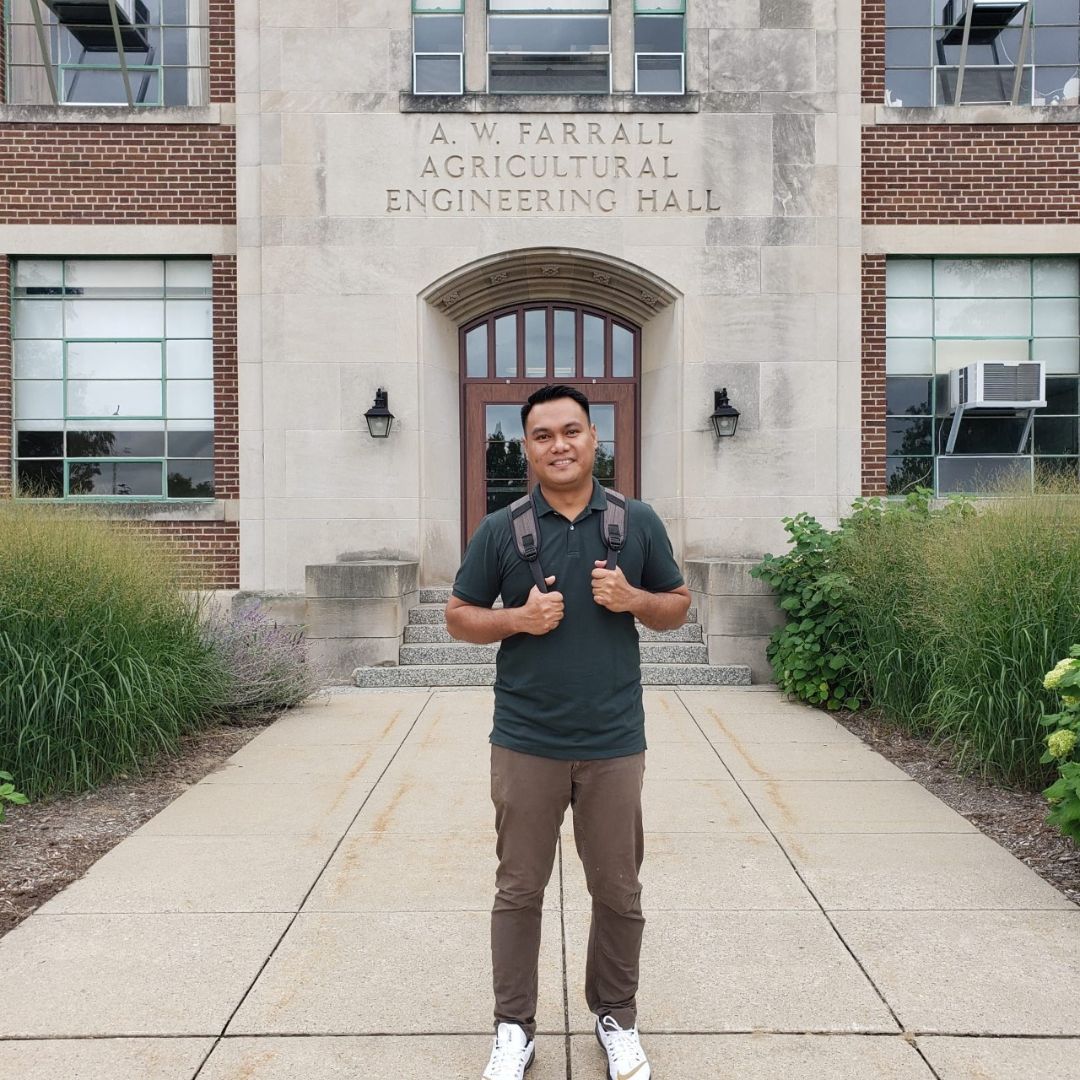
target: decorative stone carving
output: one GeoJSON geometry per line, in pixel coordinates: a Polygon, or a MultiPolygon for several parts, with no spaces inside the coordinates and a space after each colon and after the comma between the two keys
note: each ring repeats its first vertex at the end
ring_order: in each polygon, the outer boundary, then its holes
{"type": "Polygon", "coordinates": [[[644,290],[642,290],[640,294],[640,299],[646,304],[650,306],[655,306],[659,301],[659,297],[644,290]]]}
{"type": "Polygon", "coordinates": [[[458,291],[453,291],[444,296],[440,302],[446,307],[450,307],[460,299],[460,295],[458,291]]]}
{"type": "Polygon", "coordinates": [[[501,272],[490,275],[490,281],[491,285],[497,285],[506,281],[509,276],[508,272],[501,272]]]}
{"type": "Polygon", "coordinates": [[[541,275],[547,277],[559,276],[560,272],[560,268],[558,265],[550,264],[541,267],[541,275]]]}
{"type": "Polygon", "coordinates": [[[604,285],[610,285],[611,279],[611,275],[607,273],[599,271],[594,271],[592,277],[594,282],[604,285]]]}

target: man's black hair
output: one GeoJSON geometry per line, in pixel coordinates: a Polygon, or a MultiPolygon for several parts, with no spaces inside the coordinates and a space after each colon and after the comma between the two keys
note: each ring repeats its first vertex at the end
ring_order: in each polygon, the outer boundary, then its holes
{"type": "Polygon", "coordinates": [[[527,418],[533,406],[562,398],[569,398],[580,405],[591,423],[589,401],[585,395],[577,389],[563,384],[549,384],[539,389],[529,396],[526,403],[521,410],[522,428],[527,437],[527,418]]]}

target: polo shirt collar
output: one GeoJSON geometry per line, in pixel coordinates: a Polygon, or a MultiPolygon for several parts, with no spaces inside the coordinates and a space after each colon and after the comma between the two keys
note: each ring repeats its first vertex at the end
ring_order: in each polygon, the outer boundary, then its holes
{"type": "MultiPolygon", "coordinates": [[[[606,507],[606,498],[604,490],[594,477],[592,495],[586,509],[591,510],[604,511],[606,507]]],[[[534,488],[533,495],[539,516],[555,513],[554,509],[549,505],[542,492],[541,487],[538,483],[534,488]]]]}

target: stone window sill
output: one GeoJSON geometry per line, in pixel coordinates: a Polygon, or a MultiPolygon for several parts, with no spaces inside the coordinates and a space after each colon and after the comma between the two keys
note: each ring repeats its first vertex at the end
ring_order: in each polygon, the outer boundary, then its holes
{"type": "Polygon", "coordinates": [[[95,500],[82,503],[69,499],[65,500],[48,500],[54,505],[63,507],[92,506],[96,516],[111,520],[132,520],[162,522],[189,522],[238,521],[238,501],[233,499],[178,501],[150,500],[139,502],[130,502],[95,500]]]}
{"type": "Polygon", "coordinates": [[[137,108],[102,106],[95,107],[42,105],[0,105],[0,123],[53,124],[61,125],[98,124],[136,125],[157,124],[217,125],[234,122],[226,113],[231,113],[231,106],[213,105],[198,107],[153,107],[137,108]]]}
{"type": "Polygon", "coordinates": [[[466,93],[462,95],[417,95],[403,91],[398,102],[402,113],[579,113],[590,114],[617,113],[697,113],[700,108],[700,95],[691,93],[679,96],[641,95],[630,93],[563,95],[466,93]]]}
{"type": "Polygon", "coordinates": [[[876,125],[905,124],[945,125],[958,124],[990,125],[1075,124],[1080,123],[1080,106],[1040,106],[977,105],[924,108],[895,107],[871,104],[863,107],[863,121],[876,125]]]}

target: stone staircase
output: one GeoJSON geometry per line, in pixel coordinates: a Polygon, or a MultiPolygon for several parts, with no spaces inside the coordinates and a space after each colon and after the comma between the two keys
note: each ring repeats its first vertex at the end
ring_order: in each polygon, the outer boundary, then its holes
{"type": "MultiPolygon", "coordinates": [[[[358,687],[446,686],[490,686],[494,683],[497,645],[475,645],[454,641],[445,625],[444,608],[450,594],[449,586],[420,589],[420,605],[409,609],[398,666],[358,667],[352,675],[358,687]]],[[[637,624],[641,643],[642,681],[644,685],[750,685],[750,668],[745,665],[714,666],[709,664],[708,653],[695,608],[690,608],[685,625],[675,630],[654,631],[637,624]]]]}

